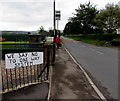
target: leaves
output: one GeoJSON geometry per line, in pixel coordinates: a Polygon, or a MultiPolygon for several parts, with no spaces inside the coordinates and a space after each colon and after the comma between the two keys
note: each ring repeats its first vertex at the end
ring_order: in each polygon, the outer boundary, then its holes
{"type": "Polygon", "coordinates": [[[95,6],[89,2],[86,4],[79,4],[81,5],[77,8],[79,9],[75,9],[76,13],[74,14],[75,16],[70,18],[68,23],[66,25],[65,30],[68,30],[66,31],[73,34],[74,33],[78,34],[83,33],[87,33],[91,31],[89,30],[92,30],[95,26],[95,20],[94,19],[96,15],[98,12],[95,6]]]}
{"type": "Polygon", "coordinates": [[[75,9],[75,13],[73,17],[69,18],[68,22],[65,27],[64,32],[64,33],[69,34],[81,34],[96,33],[96,32],[99,33],[105,31],[109,32],[107,33],[111,33],[113,32],[118,28],[120,27],[120,21],[119,23],[120,13],[120,7],[116,4],[117,5],[113,4],[107,4],[105,7],[105,9],[101,9],[101,10],[96,9],[96,6],[92,4],[89,2],[85,4],[79,4],[81,5],[77,8],[79,9],[75,9]]]}

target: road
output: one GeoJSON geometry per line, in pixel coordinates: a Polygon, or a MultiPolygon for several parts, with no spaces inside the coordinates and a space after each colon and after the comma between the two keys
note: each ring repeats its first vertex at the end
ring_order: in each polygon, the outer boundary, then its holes
{"type": "Polygon", "coordinates": [[[71,39],[62,37],[63,42],[65,46],[68,50],[81,66],[91,74],[95,79],[101,83],[103,87],[107,88],[108,92],[110,92],[111,96],[115,99],[118,99],[118,49],[116,48],[101,47],[85,43],[79,41],[75,41],[71,39]]]}

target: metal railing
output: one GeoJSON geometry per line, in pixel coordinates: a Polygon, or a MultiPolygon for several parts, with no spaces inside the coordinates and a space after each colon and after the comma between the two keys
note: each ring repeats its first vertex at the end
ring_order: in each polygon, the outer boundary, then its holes
{"type": "MultiPolygon", "coordinates": [[[[22,88],[33,84],[40,83],[44,82],[48,80],[49,70],[49,66],[53,64],[54,57],[53,54],[54,56],[53,50],[54,44],[47,44],[49,45],[34,43],[28,43],[22,44],[24,43],[18,43],[20,44],[17,43],[18,46],[19,47],[10,49],[10,48],[4,53],[4,54],[8,53],[6,52],[11,53],[11,51],[7,51],[9,50],[13,50],[12,49],[16,52],[14,53],[20,53],[16,50],[20,49],[19,46],[20,47],[23,47],[23,45],[25,46],[22,51],[20,52],[26,52],[33,51],[31,52],[38,51],[43,51],[44,53],[44,63],[39,65],[28,66],[24,67],[14,68],[7,69],[5,66],[5,62],[3,57],[3,60],[1,60],[2,65],[1,69],[2,81],[2,93],[4,93],[19,89],[20,88],[22,88]],[[44,49],[40,49],[40,47],[42,48],[44,49]],[[29,45],[29,49],[28,47],[29,45]],[[28,48],[25,48],[26,47],[28,48]]],[[[3,44],[6,45],[11,45],[10,47],[16,47],[15,45],[17,44],[3,44]]],[[[5,49],[5,46],[2,47],[4,47],[3,50],[5,49]]],[[[21,50],[23,49],[21,48],[21,49],[21,50]]]]}

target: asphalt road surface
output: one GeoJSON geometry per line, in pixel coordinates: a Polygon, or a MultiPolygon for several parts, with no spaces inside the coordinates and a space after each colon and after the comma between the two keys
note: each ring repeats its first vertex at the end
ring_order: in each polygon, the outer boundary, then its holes
{"type": "Polygon", "coordinates": [[[72,55],[84,69],[85,69],[98,81],[100,81],[103,87],[107,88],[108,92],[110,92],[111,96],[115,99],[118,99],[118,50],[117,48],[113,48],[103,47],[93,45],[85,43],[79,41],[75,41],[71,39],[62,37],[63,42],[65,46],[72,55]]]}

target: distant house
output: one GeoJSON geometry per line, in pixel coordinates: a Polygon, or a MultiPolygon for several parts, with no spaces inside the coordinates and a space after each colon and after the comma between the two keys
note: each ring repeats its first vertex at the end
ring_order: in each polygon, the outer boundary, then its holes
{"type": "Polygon", "coordinates": [[[39,33],[35,34],[29,34],[29,42],[32,43],[37,43],[42,41],[46,39],[44,38],[51,35],[50,34],[49,32],[40,32],[42,33],[37,34],[39,33]]]}
{"type": "Polygon", "coordinates": [[[41,36],[42,35],[35,34],[30,34],[29,37],[29,43],[38,43],[42,40],[40,38],[41,36]]]}
{"type": "Polygon", "coordinates": [[[42,35],[40,36],[46,36],[44,37],[49,36],[50,36],[50,33],[48,32],[42,32],[38,34],[42,35]]]}

